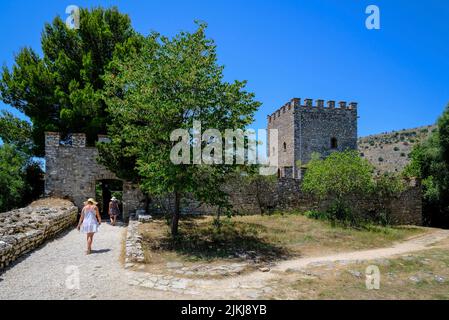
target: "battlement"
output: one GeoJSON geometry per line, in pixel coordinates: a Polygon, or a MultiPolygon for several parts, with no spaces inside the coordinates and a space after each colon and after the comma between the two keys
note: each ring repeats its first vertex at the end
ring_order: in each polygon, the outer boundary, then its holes
{"type": "MultiPolygon", "coordinates": [[[[70,135],[69,139],[65,140],[61,140],[61,134],[58,132],[45,132],[45,148],[52,147],[63,147],[82,148],[86,148],[86,134],[82,133],[74,133],[70,135]]],[[[105,142],[109,141],[108,137],[104,135],[98,135],[98,141],[105,142]]]]}
{"type": "Polygon", "coordinates": [[[346,101],[339,101],[337,106],[335,100],[330,100],[326,101],[322,99],[315,100],[315,105],[313,99],[308,98],[304,99],[303,105],[300,98],[293,98],[272,114],[267,116],[268,124],[280,117],[287,112],[293,112],[302,108],[308,109],[315,108],[319,110],[323,109],[324,110],[330,109],[341,110],[357,110],[358,102],[350,102],[348,105],[346,101]]]}

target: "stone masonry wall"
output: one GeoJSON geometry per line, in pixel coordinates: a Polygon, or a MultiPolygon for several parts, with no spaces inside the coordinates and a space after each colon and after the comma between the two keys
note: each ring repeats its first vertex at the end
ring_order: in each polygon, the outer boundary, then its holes
{"type": "Polygon", "coordinates": [[[321,156],[325,157],[336,151],[344,151],[348,149],[357,150],[357,109],[354,102],[348,108],[345,102],[341,102],[338,108],[333,107],[334,102],[330,100],[329,107],[324,108],[321,102],[316,106],[303,106],[296,109],[298,110],[295,114],[295,161],[299,160],[303,165],[311,160],[311,156],[313,152],[319,152],[321,156]],[[331,139],[335,139],[336,146],[334,149],[331,144],[331,139]]]}
{"type": "Polygon", "coordinates": [[[71,226],[73,226],[77,223],[78,208],[68,201],[54,199],[52,200],[40,200],[27,207],[3,213],[0,213],[0,270],[4,268],[24,254],[36,248],[46,241],[56,236],[57,234],[71,226]]]}
{"type": "MultiPolygon", "coordinates": [[[[409,182],[408,188],[397,197],[374,198],[364,197],[366,198],[354,197],[348,200],[352,205],[352,209],[354,213],[360,216],[374,216],[380,213],[387,213],[392,224],[399,225],[422,225],[422,196],[421,186],[414,180],[409,182]]],[[[310,210],[316,210],[325,211],[332,203],[332,199],[319,201],[304,193],[301,189],[301,183],[299,179],[285,178],[277,181],[273,191],[265,192],[261,195],[264,199],[269,211],[281,210],[284,211],[297,211],[304,212],[310,210]]],[[[261,214],[260,202],[254,193],[241,186],[239,187],[228,188],[230,199],[234,212],[240,214],[261,214]]],[[[196,201],[190,198],[184,198],[181,202],[181,212],[184,214],[206,214],[204,215],[216,214],[217,208],[205,205],[201,205],[196,201]]],[[[169,197],[153,199],[151,208],[151,212],[155,214],[159,214],[173,210],[173,200],[169,197]]]]}
{"type": "MultiPolygon", "coordinates": [[[[46,196],[51,196],[70,199],[79,208],[83,207],[83,202],[91,197],[95,199],[95,187],[97,181],[106,179],[119,180],[116,175],[97,162],[98,154],[97,147],[86,147],[86,138],[85,134],[72,134],[72,140],[70,145],[62,145],[60,142],[60,134],[56,132],[46,132],[45,151],[46,168],[45,187],[45,192],[46,196]]],[[[143,196],[137,187],[125,181],[123,183],[123,218],[126,219],[130,213],[142,207],[143,196]]]]}
{"type": "MultiPolygon", "coordinates": [[[[399,195],[394,197],[377,198],[363,197],[354,197],[348,200],[354,213],[360,216],[373,216],[382,212],[388,214],[391,223],[397,225],[422,225],[422,187],[415,179],[408,182],[406,190],[399,195]]],[[[277,193],[279,197],[277,203],[277,208],[288,211],[293,210],[307,211],[308,210],[326,210],[332,203],[332,199],[322,201],[318,201],[301,191],[300,186],[300,181],[292,179],[280,179],[278,183],[278,188],[277,193]]]]}
{"type": "Polygon", "coordinates": [[[267,141],[269,158],[277,154],[280,168],[279,175],[286,178],[301,178],[301,166],[310,161],[312,153],[316,152],[321,154],[324,158],[334,151],[343,151],[347,149],[357,150],[357,103],[351,102],[348,106],[345,101],[340,101],[337,108],[334,101],[327,101],[327,105],[324,104],[324,100],[318,99],[315,106],[312,99],[304,99],[304,104],[301,104],[301,99],[295,98],[267,117],[268,130],[274,129],[278,130],[278,141],[277,146],[270,145],[270,141],[267,141]],[[331,145],[333,140],[336,146],[331,145]]]}

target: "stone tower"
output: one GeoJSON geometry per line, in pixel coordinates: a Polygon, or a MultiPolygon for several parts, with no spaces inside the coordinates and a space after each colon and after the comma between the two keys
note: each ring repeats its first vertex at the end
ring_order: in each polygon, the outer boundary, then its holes
{"type": "Polygon", "coordinates": [[[316,100],[316,105],[314,105],[312,99],[304,99],[304,104],[301,104],[301,99],[294,98],[272,114],[268,116],[268,130],[273,129],[278,129],[278,146],[272,146],[268,143],[268,155],[270,157],[277,153],[278,157],[279,169],[278,173],[279,177],[292,178],[301,178],[301,167],[309,162],[313,153],[319,153],[321,157],[325,157],[336,151],[343,151],[349,149],[357,150],[357,103],[353,102],[348,104],[344,101],[340,101],[336,107],[335,101],[327,101],[326,106],[324,100],[316,100]]]}

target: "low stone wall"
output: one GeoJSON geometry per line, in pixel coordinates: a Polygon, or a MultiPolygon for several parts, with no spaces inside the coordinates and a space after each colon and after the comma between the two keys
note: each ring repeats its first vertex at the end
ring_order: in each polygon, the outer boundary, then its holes
{"type": "MultiPolygon", "coordinates": [[[[380,214],[386,214],[393,225],[422,225],[422,188],[417,180],[410,180],[405,190],[400,194],[396,196],[374,197],[354,197],[347,199],[347,203],[351,203],[351,210],[356,214],[360,216],[374,217],[380,214]]],[[[277,196],[278,194],[277,208],[284,210],[297,210],[301,211],[314,210],[325,211],[333,203],[333,199],[318,201],[301,191],[299,180],[287,179],[281,179],[278,183],[277,196]]]]}
{"type": "Polygon", "coordinates": [[[141,222],[133,220],[130,220],[127,229],[126,243],[125,254],[125,268],[131,267],[136,263],[142,263],[145,261],[143,252],[141,244],[141,236],[138,229],[141,222]]]}
{"type": "Polygon", "coordinates": [[[4,268],[24,254],[36,248],[46,241],[54,237],[59,233],[67,228],[76,224],[78,213],[78,208],[73,205],[70,201],[57,199],[44,199],[35,202],[27,207],[3,213],[0,213],[0,270],[4,268]]]}

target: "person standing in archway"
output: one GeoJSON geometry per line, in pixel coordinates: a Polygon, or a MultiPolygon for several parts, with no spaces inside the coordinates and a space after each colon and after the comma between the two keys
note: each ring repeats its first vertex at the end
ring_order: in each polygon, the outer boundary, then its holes
{"type": "Polygon", "coordinates": [[[98,231],[98,228],[101,223],[101,219],[99,211],[97,206],[97,202],[93,198],[89,198],[84,204],[84,206],[81,212],[81,216],[77,228],[79,230],[83,233],[87,234],[87,248],[86,255],[91,253],[93,238],[94,234],[98,231]]]}
{"type": "Polygon", "coordinates": [[[120,211],[118,201],[116,197],[114,195],[111,199],[111,200],[109,203],[109,212],[110,220],[112,225],[115,226],[117,218],[120,214],[120,211]]]}

